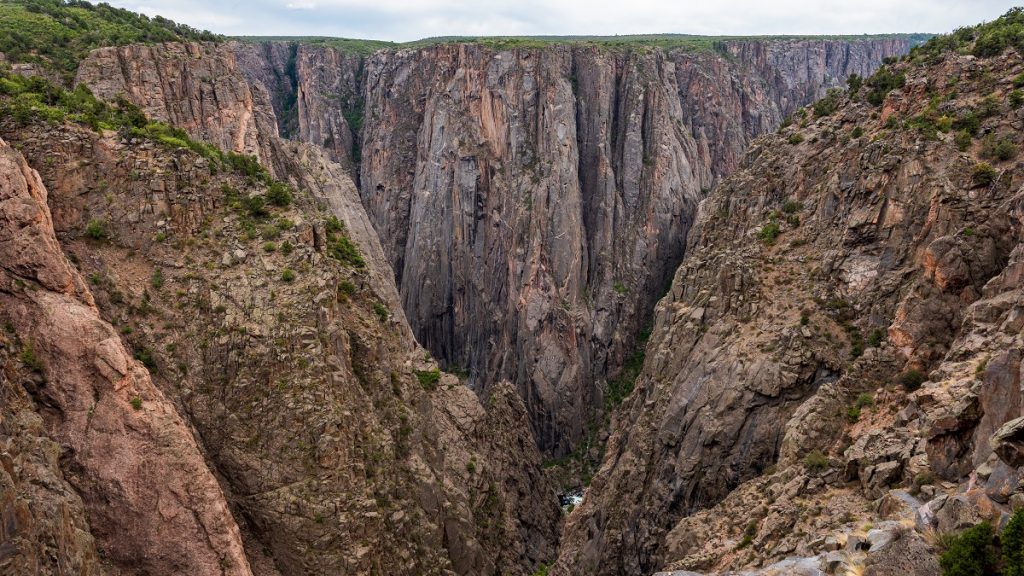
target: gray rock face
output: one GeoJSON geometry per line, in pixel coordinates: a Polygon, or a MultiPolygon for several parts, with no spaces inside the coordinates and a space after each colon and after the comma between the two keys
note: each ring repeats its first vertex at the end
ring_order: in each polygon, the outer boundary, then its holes
{"type": "MultiPolygon", "coordinates": [[[[824,457],[843,453],[866,498],[876,498],[893,484],[913,479],[926,469],[955,482],[989,459],[988,438],[1001,423],[1020,415],[1020,387],[1019,334],[1020,224],[1020,175],[1012,161],[1002,165],[1003,179],[984,190],[972,188],[971,170],[980,159],[958,153],[951,138],[927,141],[911,130],[882,133],[886,114],[913,117],[925,106],[927,85],[970,72],[977,78],[986,73],[972,58],[949,59],[941,70],[909,69],[906,89],[892,94],[880,110],[860,100],[845,103],[839,111],[759,140],[749,151],[747,164],[724,181],[703,203],[669,295],[659,303],[645,364],[632,395],[617,414],[603,464],[584,501],[568,519],[554,574],[643,574],[667,565],[694,570],[719,561],[743,565],[742,557],[691,563],[703,552],[699,522],[685,522],[773,464],[787,441],[786,460],[777,463],[791,471],[831,466],[824,457]],[[932,381],[910,396],[912,404],[898,426],[895,410],[852,424],[865,416],[847,410],[863,395],[908,394],[897,388],[901,372],[915,367],[932,381]],[[866,349],[856,341],[877,330],[879,347],[866,349]],[[799,461],[813,449],[822,450],[817,459],[799,461]],[[669,553],[687,562],[676,566],[669,553]]],[[[786,538],[793,522],[768,535],[763,521],[751,546],[784,554],[770,545],[786,538]]],[[[972,83],[945,104],[955,114],[969,109],[976,94],[987,89],[972,83]]],[[[1012,134],[1017,112],[987,119],[985,131],[1012,134]]],[[[1009,474],[990,468],[994,493],[1005,499],[1009,474]]],[[[997,66],[992,75],[1013,78],[997,66]]],[[[1016,70],[1020,62],[1013,58],[1006,69],[1016,70]]]]}
{"type": "Polygon", "coordinates": [[[990,447],[997,454],[1001,460],[1010,466],[1016,468],[1024,465],[1024,416],[1006,423],[993,435],[990,441],[990,447]]]}
{"type": "Polygon", "coordinates": [[[240,71],[244,74],[250,85],[261,85],[268,91],[280,136],[285,138],[295,136],[299,130],[297,99],[298,88],[297,83],[296,64],[299,47],[296,43],[282,42],[242,43],[236,42],[230,44],[240,71]]]}
{"type": "Polygon", "coordinates": [[[730,47],[734,60],[710,53],[621,52],[563,47],[499,51],[476,45],[452,45],[397,52],[380,52],[367,59],[360,181],[363,200],[395,268],[406,313],[420,341],[445,363],[467,369],[480,390],[505,377],[515,383],[528,403],[539,443],[552,454],[565,454],[582,435],[586,421],[602,409],[605,380],[616,375],[651,319],[650,311],[685,252],[684,240],[704,191],[736,166],[748,139],[775,127],[786,114],[852,73],[868,74],[884,55],[905,51],[903,40],[853,44],[842,50],[831,43],[799,42],[758,49],[756,44],[730,47]]]}

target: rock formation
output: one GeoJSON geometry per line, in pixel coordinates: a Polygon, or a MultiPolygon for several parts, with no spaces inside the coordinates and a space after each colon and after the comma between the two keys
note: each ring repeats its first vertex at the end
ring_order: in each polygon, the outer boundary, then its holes
{"type": "Polygon", "coordinates": [[[295,192],[293,203],[255,206],[272,182],[129,129],[0,117],[0,158],[6,222],[0,212],[0,309],[7,324],[0,340],[0,570],[46,573],[401,574],[529,574],[555,559],[554,575],[753,570],[758,574],[817,574],[863,563],[867,574],[937,573],[931,533],[963,529],[985,518],[998,523],[1020,505],[1021,423],[1021,177],[1015,156],[1024,68],[1016,52],[982,59],[952,53],[889,66],[906,80],[886,95],[873,79],[857,93],[834,92],[812,109],[801,108],[910,47],[905,36],[854,40],[729,40],[704,50],[551,43],[541,48],[467,42],[383,50],[368,56],[321,44],[287,42],[136,45],[97,49],[82,64],[75,80],[106,100],[127,99],[155,118],[226,150],[251,155],[295,192]],[[589,447],[611,422],[601,469],[563,526],[550,473],[541,462],[589,447]]]}
{"type": "Polygon", "coordinates": [[[132,47],[95,52],[83,65],[77,79],[108,99],[123,91],[150,114],[231,149],[255,153],[284,175],[266,118],[282,116],[281,132],[326,148],[332,158],[357,167],[362,199],[396,275],[403,308],[417,339],[450,369],[469,373],[469,384],[483,394],[492,383],[511,380],[525,401],[538,444],[556,457],[571,451],[622,393],[607,386],[639,345],[654,303],[662,294],[684,252],[686,234],[702,194],[735,167],[748,140],[778,125],[784,117],[852,74],[868,75],[885,57],[907,52],[908,40],[894,37],[861,41],[751,41],[726,44],[712,52],[624,50],[561,46],[539,49],[500,50],[472,44],[454,44],[399,51],[385,50],[366,58],[328,47],[278,43],[197,45],[165,55],[132,47]],[[192,90],[183,92],[167,79],[183,73],[192,90]],[[195,111],[204,121],[193,121],[180,110],[195,111]],[[203,111],[203,104],[216,101],[219,111],[203,111]],[[124,59],[145,61],[145,65],[121,66],[124,59]],[[249,115],[264,120],[240,125],[249,115]]]}
{"type": "MultiPolygon", "coordinates": [[[[843,94],[796,116],[796,123],[751,145],[745,163],[703,202],[669,294],[658,305],[645,365],[634,392],[617,416],[602,468],[564,531],[556,574],[647,574],[659,568],[710,570],[764,566],[793,555],[811,557],[814,568],[843,546],[825,541],[830,532],[863,539],[862,525],[888,520],[941,531],[959,530],[987,517],[998,525],[1019,482],[1012,424],[996,433],[1004,423],[1020,417],[1020,283],[1022,177],[1013,143],[1021,121],[1020,95],[1010,94],[1024,66],[1018,53],[983,59],[949,53],[933,62],[900,63],[888,78],[905,74],[905,84],[888,94],[880,108],[867,102],[887,76],[872,81],[852,99],[843,94]]],[[[871,547],[853,544],[848,549],[859,555],[871,547]]]]}
{"type": "MultiPolygon", "coordinates": [[[[13,436],[15,450],[6,452],[5,487],[22,485],[15,493],[4,492],[6,504],[19,512],[8,518],[4,535],[13,539],[14,569],[71,570],[89,572],[96,570],[96,549],[116,568],[147,573],[181,574],[194,573],[251,574],[238,530],[221,490],[172,402],[153,384],[146,369],[129,354],[112,326],[101,319],[86,283],[64,255],[56,239],[43,183],[18,152],[0,139],[0,246],[4,263],[0,269],[0,307],[6,327],[22,342],[21,362],[37,374],[29,387],[39,412],[5,403],[5,410],[16,410],[19,417],[3,424],[33,436],[13,436]],[[59,501],[26,486],[22,474],[54,479],[48,488],[59,495],[59,501]],[[65,524],[59,527],[47,511],[62,515],[65,524]],[[89,517],[90,534],[82,517],[82,507],[89,517]],[[49,554],[36,546],[49,546],[49,554]]],[[[5,397],[19,397],[18,384],[4,380],[5,397]]]]}
{"type": "MultiPolygon", "coordinates": [[[[565,454],[582,438],[587,422],[601,415],[608,377],[615,376],[635,346],[684,251],[684,238],[702,193],[735,167],[748,140],[778,125],[785,116],[854,73],[867,75],[886,57],[907,51],[906,39],[863,41],[739,42],[718,52],[609,50],[593,47],[500,50],[472,44],[443,45],[414,50],[378,52],[363,62],[345,58],[328,48],[299,48],[300,125],[316,126],[327,118],[334,143],[345,131],[343,101],[350,107],[362,84],[359,173],[362,198],[395,270],[406,313],[419,340],[448,366],[466,371],[477,390],[506,378],[515,383],[526,401],[540,445],[555,455],[565,454]],[[356,65],[365,68],[365,80],[356,81],[356,65]]],[[[303,129],[299,137],[320,144],[329,139],[303,129]]]]}
{"type": "MultiPolygon", "coordinates": [[[[344,184],[344,173],[317,151],[280,143],[285,167],[303,166],[304,182],[326,179],[314,192],[301,188],[295,206],[266,217],[247,214],[236,198],[259,193],[259,184],[213,169],[207,160],[190,153],[169,154],[156,145],[111,134],[100,136],[81,128],[8,125],[4,133],[42,166],[59,236],[92,283],[99,310],[146,363],[159,389],[172,398],[194,426],[241,522],[248,558],[259,574],[362,573],[387,567],[409,573],[484,574],[527,571],[553,555],[559,521],[556,497],[540,470],[540,462],[519,397],[497,386],[486,407],[453,376],[440,374],[413,340],[400,312],[393,313],[375,287],[384,275],[368,250],[362,268],[348,269],[327,255],[329,217],[338,216],[347,238],[375,243],[352,184],[344,184]],[[84,234],[90,222],[103,222],[107,241],[98,242],[84,234]]],[[[90,514],[92,534],[128,525],[90,514]]],[[[156,393],[128,389],[122,395],[138,394],[146,411],[156,393]]],[[[248,570],[244,553],[228,565],[248,570]]],[[[83,498],[87,508],[100,502],[87,492],[83,498]]],[[[222,555],[232,549],[214,541],[222,555]]],[[[156,509],[175,512],[171,503],[156,509]]]]}
{"type": "Polygon", "coordinates": [[[223,149],[253,155],[273,170],[272,138],[277,134],[277,125],[267,92],[261,87],[254,89],[240,73],[231,73],[237,69],[234,53],[211,43],[167,43],[153,46],[139,44],[94,50],[79,67],[75,84],[85,83],[97,95],[110,101],[123,97],[138,105],[147,116],[167,122],[223,149]]]}

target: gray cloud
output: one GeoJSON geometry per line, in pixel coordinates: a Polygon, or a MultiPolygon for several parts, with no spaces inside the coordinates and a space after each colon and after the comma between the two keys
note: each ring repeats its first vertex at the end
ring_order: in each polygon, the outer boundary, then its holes
{"type": "Polygon", "coordinates": [[[1014,0],[779,0],[673,0],[438,0],[107,0],[110,4],[153,15],[158,14],[196,27],[230,35],[315,35],[405,41],[434,36],[467,35],[603,35],[657,33],[681,33],[719,35],[800,34],[849,34],[899,32],[946,32],[957,27],[995,18],[1014,5],[1014,0]]]}

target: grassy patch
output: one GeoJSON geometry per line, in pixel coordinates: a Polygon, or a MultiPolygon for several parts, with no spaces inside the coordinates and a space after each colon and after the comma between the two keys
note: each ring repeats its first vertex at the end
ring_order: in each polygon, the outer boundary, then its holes
{"type": "Polygon", "coordinates": [[[435,390],[440,379],[440,370],[435,368],[435,369],[426,371],[422,370],[414,370],[413,372],[422,388],[429,391],[435,390]]]}

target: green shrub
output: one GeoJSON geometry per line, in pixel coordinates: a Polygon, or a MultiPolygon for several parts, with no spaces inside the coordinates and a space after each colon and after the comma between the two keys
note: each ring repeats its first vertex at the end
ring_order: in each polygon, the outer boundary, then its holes
{"type": "Polygon", "coordinates": [[[265,198],[261,195],[251,195],[243,199],[243,206],[250,216],[259,219],[267,217],[270,214],[266,208],[266,203],[265,198]]]}
{"type": "Polygon", "coordinates": [[[961,114],[953,123],[953,128],[957,130],[963,130],[967,132],[972,136],[976,134],[980,128],[981,120],[979,116],[974,111],[961,114]]]}
{"type": "Polygon", "coordinates": [[[279,238],[281,233],[279,228],[274,225],[269,224],[262,227],[260,231],[261,237],[265,240],[275,240],[279,238]]]}
{"type": "Polygon", "coordinates": [[[855,401],[855,405],[859,408],[864,408],[873,405],[873,398],[871,394],[867,393],[863,393],[857,396],[855,401]]]}
{"type": "Polygon", "coordinates": [[[798,145],[804,141],[804,137],[800,132],[796,132],[791,135],[788,139],[789,144],[794,145],[798,145]]]}
{"type": "Polygon", "coordinates": [[[922,114],[912,118],[907,121],[907,126],[918,130],[926,139],[933,140],[937,139],[939,130],[935,119],[932,115],[926,114],[922,114]]]}
{"type": "Polygon", "coordinates": [[[972,135],[967,129],[958,131],[954,138],[954,143],[960,151],[967,151],[972,143],[972,135]]]}
{"type": "Polygon", "coordinates": [[[375,313],[378,317],[381,322],[384,322],[388,320],[390,316],[390,312],[383,304],[379,303],[373,303],[373,309],[375,313]]]}
{"type": "Polygon", "coordinates": [[[91,219],[87,225],[85,232],[88,237],[94,240],[103,240],[109,237],[106,229],[106,225],[104,221],[100,219],[91,219]]]}
{"type": "Polygon", "coordinates": [[[327,249],[327,254],[331,257],[353,268],[361,268],[365,267],[365,260],[362,256],[357,246],[345,236],[340,234],[330,240],[327,249]]]}
{"type": "Polygon", "coordinates": [[[356,288],[355,284],[347,280],[342,280],[339,285],[339,290],[343,293],[350,296],[356,292],[356,288]]]}
{"type": "Polygon", "coordinates": [[[328,234],[332,234],[340,232],[344,229],[344,225],[336,216],[332,215],[325,220],[325,229],[328,234]]]}
{"type": "Polygon", "coordinates": [[[296,275],[294,271],[289,268],[285,268],[281,274],[281,280],[288,283],[292,282],[296,279],[296,275]]]}
{"type": "Polygon", "coordinates": [[[781,232],[780,226],[776,220],[773,219],[762,226],[758,233],[758,238],[764,243],[769,245],[774,244],[781,232]]]}
{"type": "Polygon", "coordinates": [[[856,126],[851,132],[851,138],[855,139],[859,139],[860,138],[864,135],[864,131],[862,127],[858,126],[856,126]]]}
{"type": "Polygon", "coordinates": [[[420,385],[425,389],[430,391],[435,390],[440,379],[440,370],[436,369],[426,371],[420,370],[415,370],[413,371],[420,385]]]}
{"type": "Polygon", "coordinates": [[[977,186],[988,186],[995,180],[997,173],[995,169],[989,164],[982,162],[975,166],[972,172],[972,181],[977,186]]]}
{"type": "Polygon", "coordinates": [[[1005,135],[998,137],[994,135],[989,135],[983,140],[980,155],[984,158],[992,158],[1004,161],[1011,159],[1017,155],[1018,149],[1012,137],[1005,135]]]}
{"type": "Polygon", "coordinates": [[[996,552],[993,542],[993,531],[990,524],[984,522],[962,532],[951,541],[948,548],[940,557],[940,565],[943,576],[984,576],[995,573],[997,559],[996,552]]]}
{"type": "Polygon", "coordinates": [[[162,288],[164,284],[164,276],[161,268],[157,267],[154,270],[151,276],[150,282],[152,287],[158,290],[162,288]]]}
{"type": "Polygon", "coordinates": [[[1011,107],[1015,109],[1021,107],[1024,103],[1024,91],[1019,89],[1015,89],[1009,93],[1008,97],[1008,101],[1011,107]]]}
{"type": "Polygon", "coordinates": [[[130,402],[133,409],[137,411],[141,410],[143,403],[140,397],[136,395],[131,398],[130,402]]]}
{"type": "Polygon", "coordinates": [[[274,181],[268,187],[266,194],[266,201],[272,205],[280,207],[287,207],[293,202],[293,195],[288,186],[280,182],[274,181]]]}
{"type": "Polygon", "coordinates": [[[859,420],[861,413],[861,408],[857,406],[851,406],[847,408],[846,416],[847,420],[851,423],[855,423],[859,420]]]}
{"type": "Polygon", "coordinates": [[[267,241],[262,245],[264,252],[269,253],[276,251],[276,246],[274,242],[270,241],[267,241]]]}
{"type": "Polygon", "coordinates": [[[626,360],[617,376],[608,380],[604,399],[605,412],[609,413],[620,405],[633,391],[636,380],[642,369],[645,359],[644,343],[642,341],[626,360]]]}
{"type": "Polygon", "coordinates": [[[857,74],[851,74],[847,81],[848,89],[851,96],[855,96],[860,90],[863,85],[864,81],[863,77],[862,77],[857,74]]]}
{"type": "Polygon", "coordinates": [[[1001,111],[1001,104],[998,98],[994,95],[989,95],[984,98],[978,106],[976,110],[977,115],[982,119],[992,117],[998,115],[1001,111]]]}
{"type": "Polygon", "coordinates": [[[734,549],[739,550],[749,547],[753,543],[753,539],[756,537],[757,531],[757,520],[751,520],[744,529],[743,537],[734,549]]]}
{"type": "Polygon", "coordinates": [[[787,214],[794,214],[802,209],[803,207],[802,203],[798,201],[790,199],[790,200],[785,201],[782,207],[782,211],[787,214]]]}
{"type": "Polygon", "coordinates": [[[286,256],[290,255],[293,252],[294,248],[293,244],[290,241],[286,240],[281,244],[281,252],[286,256]]]}
{"type": "Polygon", "coordinates": [[[1018,510],[1013,515],[1003,530],[1000,541],[1002,550],[1003,565],[1003,576],[1024,576],[1024,510],[1018,510]]]}
{"type": "Polygon", "coordinates": [[[880,67],[867,81],[870,91],[867,97],[868,102],[875,106],[879,106],[884,102],[885,98],[891,90],[905,87],[906,80],[905,75],[901,72],[894,72],[889,65],[880,67]]]}
{"type": "Polygon", "coordinates": [[[912,392],[920,388],[927,378],[925,374],[916,369],[909,369],[901,374],[899,377],[899,384],[908,392],[912,392]]]}
{"type": "Polygon", "coordinates": [[[885,336],[885,331],[880,328],[875,328],[869,335],[867,342],[870,347],[879,347],[884,340],[885,336]]]}
{"type": "Polygon", "coordinates": [[[806,469],[813,472],[818,472],[823,471],[829,468],[830,464],[828,457],[818,449],[814,449],[805,456],[803,463],[806,469]]]}
{"type": "Polygon", "coordinates": [[[865,342],[860,332],[856,331],[851,334],[851,348],[850,355],[853,360],[863,355],[865,348],[865,342]]]}
{"type": "Polygon", "coordinates": [[[44,364],[34,351],[34,347],[31,342],[25,342],[19,355],[19,359],[24,366],[35,372],[41,373],[44,369],[44,364]]]}
{"type": "Polygon", "coordinates": [[[623,295],[628,293],[629,289],[620,281],[613,282],[613,290],[618,294],[623,295]]]}
{"type": "Polygon", "coordinates": [[[260,165],[258,160],[255,156],[228,151],[224,156],[223,161],[235,171],[246,176],[251,179],[261,179],[266,180],[268,177],[266,170],[260,165]]]}
{"type": "Polygon", "coordinates": [[[157,370],[157,365],[151,350],[145,347],[141,347],[135,351],[134,358],[143,364],[151,373],[155,373],[157,370]]]}
{"type": "Polygon", "coordinates": [[[838,108],[840,104],[842,94],[840,90],[835,88],[828,90],[826,96],[814,103],[813,108],[816,117],[821,117],[828,116],[834,113],[838,108]]]}

